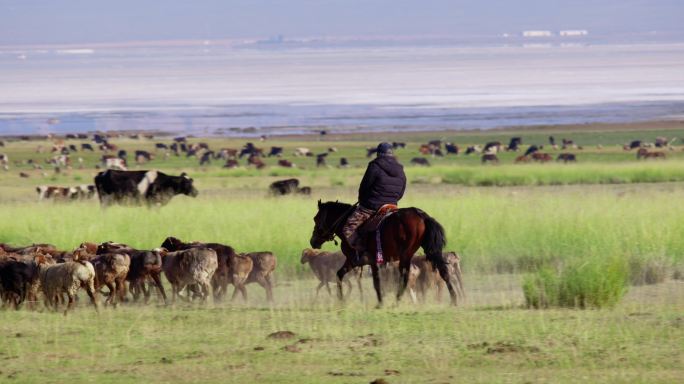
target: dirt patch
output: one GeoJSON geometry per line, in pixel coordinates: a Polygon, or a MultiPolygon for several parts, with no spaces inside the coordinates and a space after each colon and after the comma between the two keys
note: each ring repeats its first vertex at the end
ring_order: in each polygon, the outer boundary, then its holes
{"type": "Polygon", "coordinates": [[[358,339],[362,342],[362,346],[367,347],[374,347],[378,346],[382,344],[382,342],[378,337],[371,333],[366,335],[358,336],[357,339],[358,339]]]}
{"type": "Polygon", "coordinates": [[[265,348],[261,346],[257,346],[252,350],[257,351],[263,351],[265,348]]]}
{"type": "Polygon", "coordinates": [[[301,349],[295,344],[291,344],[293,345],[287,345],[282,348],[282,350],[289,352],[296,353],[301,352],[301,349]]]}
{"type": "Polygon", "coordinates": [[[358,377],[363,376],[363,374],[358,372],[348,372],[334,371],[331,371],[327,372],[327,375],[339,377],[345,376],[350,377],[358,377]]]}
{"type": "Polygon", "coordinates": [[[370,384],[390,384],[386,380],[382,378],[379,378],[375,380],[370,382],[370,384]]]}
{"type": "Polygon", "coordinates": [[[294,333],[290,331],[278,331],[272,333],[267,336],[267,338],[272,339],[290,339],[295,337],[295,333],[294,333]]]}
{"type": "Polygon", "coordinates": [[[467,348],[471,350],[477,350],[484,349],[486,354],[492,355],[496,354],[507,353],[533,352],[532,353],[540,352],[540,348],[533,346],[526,346],[520,345],[510,342],[505,342],[501,341],[491,344],[485,341],[481,343],[476,343],[467,345],[467,348]]]}
{"type": "Polygon", "coordinates": [[[163,357],[160,359],[160,363],[165,364],[173,364],[173,360],[169,358],[165,357],[163,357]]]}
{"type": "Polygon", "coordinates": [[[396,376],[400,375],[400,371],[393,369],[385,369],[384,372],[385,375],[388,376],[396,376]]]}

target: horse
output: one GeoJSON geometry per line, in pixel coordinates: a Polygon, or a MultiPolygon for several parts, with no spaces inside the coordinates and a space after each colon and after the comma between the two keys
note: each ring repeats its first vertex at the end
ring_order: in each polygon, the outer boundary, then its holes
{"type": "MultiPolygon", "coordinates": [[[[399,302],[407,286],[411,261],[418,248],[422,247],[428,259],[439,272],[441,278],[445,281],[451,297],[451,305],[457,305],[456,293],[451,283],[447,264],[442,255],[442,251],[446,243],[446,239],[443,227],[434,219],[422,210],[413,208],[400,208],[382,222],[379,236],[382,246],[382,252],[386,263],[399,262],[400,280],[400,287],[396,295],[399,302]]],[[[357,206],[336,201],[322,203],[319,199],[318,204],[318,211],[314,219],[315,224],[310,241],[311,248],[320,249],[323,243],[334,240],[337,235],[341,240],[341,249],[347,260],[337,272],[338,299],[343,300],[342,282],[345,274],[357,266],[351,262],[355,256],[355,251],[345,238],[341,230],[357,206]]],[[[380,284],[379,267],[373,258],[361,261],[371,266],[373,284],[378,300],[378,307],[382,306],[383,301],[380,284]]],[[[373,236],[362,236],[366,252],[374,255],[377,251],[375,231],[372,231],[373,236]]]]}

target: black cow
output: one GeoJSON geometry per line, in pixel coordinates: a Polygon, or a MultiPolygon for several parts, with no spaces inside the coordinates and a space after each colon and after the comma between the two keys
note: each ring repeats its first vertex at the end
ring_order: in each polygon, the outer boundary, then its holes
{"type": "Polygon", "coordinates": [[[211,162],[211,158],[214,157],[214,151],[208,150],[210,151],[205,151],[201,156],[199,165],[201,166],[205,164],[210,164],[211,162]]]}
{"type": "Polygon", "coordinates": [[[548,137],[549,145],[554,146],[555,144],[555,138],[554,136],[550,136],[548,137]]]}
{"type": "Polygon", "coordinates": [[[340,167],[344,168],[349,166],[349,162],[348,162],[347,158],[343,157],[341,158],[340,159],[340,167]]]}
{"type": "Polygon", "coordinates": [[[193,180],[184,173],[179,176],[170,176],[158,171],[130,171],[109,170],[98,173],[95,179],[95,183],[100,201],[103,206],[118,203],[125,203],[155,205],[153,204],[166,205],[174,195],[181,194],[196,197],[198,192],[193,185],[193,180]]]}
{"type": "Polygon", "coordinates": [[[69,145],[69,150],[73,152],[78,152],[76,145],[72,144],[69,145]]]}
{"type": "Polygon", "coordinates": [[[642,141],[640,140],[632,140],[629,145],[629,149],[631,149],[640,148],[642,145],[642,141]]]}
{"type": "Polygon", "coordinates": [[[459,148],[456,144],[450,143],[445,143],[445,147],[447,154],[452,154],[457,155],[459,152],[459,148]]]}
{"type": "Polygon", "coordinates": [[[94,151],[94,149],[91,144],[87,143],[82,143],[81,146],[81,150],[88,150],[92,152],[94,151]]]}
{"type": "Polygon", "coordinates": [[[272,146],[268,155],[268,157],[276,156],[278,157],[282,156],[283,151],[283,147],[280,147],[272,146]]]}
{"type": "Polygon", "coordinates": [[[323,167],[327,165],[325,159],[327,157],[328,153],[323,153],[321,154],[317,154],[316,157],[316,166],[319,167],[323,166],[323,167]]]}
{"type": "Polygon", "coordinates": [[[18,309],[22,302],[26,299],[31,283],[37,278],[38,272],[37,266],[32,262],[25,262],[14,260],[0,262],[0,284],[2,297],[2,301],[11,305],[18,309]]]}
{"type": "Polygon", "coordinates": [[[119,150],[117,154],[117,157],[123,160],[127,160],[127,151],[125,150],[119,150]]]}
{"type": "Polygon", "coordinates": [[[406,143],[404,142],[392,142],[392,145],[393,149],[405,148],[406,147],[406,143]]]}
{"type": "Polygon", "coordinates": [[[531,145],[526,151],[524,155],[525,156],[527,156],[538,151],[539,151],[540,148],[539,147],[535,145],[531,145]]]}
{"type": "Polygon", "coordinates": [[[166,144],[162,143],[156,143],[155,145],[155,149],[162,149],[167,150],[168,148],[168,146],[166,144]]]}
{"type": "Polygon", "coordinates": [[[424,158],[420,158],[416,157],[417,158],[412,158],[410,161],[411,164],[423,166],[430,166],[430,164],[428,160],[424,158]]]}
{"type": "Polygon", "coordinates": [[[142,150],[136,150],[135,152],[135,156],[136,162],[140,162],[140,160],[145,161],[151,161],[154,157],[150,152],[142,150]]]}
{"type": "Polygon", "coordinates": [[[305,187],[299,188],[299,179],[292,179],[287,179],[274,182],[270,185],[269,189],[272,194],[277,196],[282,195],[286,195],[295,193],[308,195],[312,192],[310,187],[305,187]]]}
{"type": "Polygon", "coordinates": [[[572,162],[576,162],[576,155],[571,153],[563,153],[559,154],[556,160],[557,161],[562,161],[565,163],[572,162]]]}
{"type": "Polygon", "coordinates": [[[512,151],[518,151],[519,147],[522,143],[522,138],[520,137],[512,137],[510,140],[507,150],[512,151]]]}

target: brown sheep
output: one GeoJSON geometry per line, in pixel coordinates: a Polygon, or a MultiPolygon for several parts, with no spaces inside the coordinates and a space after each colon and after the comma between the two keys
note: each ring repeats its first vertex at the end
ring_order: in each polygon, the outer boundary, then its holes
{"type": "Polygon", "coordinates": [[[99,291],[103,286],[107,286],[109,290],[109,295],[105,303],[116,306],[118,299],[123,301],[125,299],[126,287],[125,285],[126,277],[129,271],[131,260],[129,255],[125,253],[109,253],[100,255],[91,260],[95,270],[96,275],[95,284],[95,288],[99,291]]]}
{"type": "MultiPolygon", "coordinates": [[[[264,288],[266,292],[266,297],[269,302],[273,302],[273,297],[272,288],[273,290],[272,276],[277,264],[277,257],[271,252],[266,251],[262,252],[253,252],[240,255],[251,257],[253,264],[253,268],[246,281],[246,284],[256,282],[264,288]]],[[[246,301],[246,293],[243,291],[243,296],[246,301]]]]}
{"type": "MultiPolygon", "coordinates": [[[[308,263],[312,271],[320,282],[316,289],[316,297],[318,297],[321,288],[325,286],[330,296],[331,294],[329,283],[337,283],[337,272],[345,262],[346,258],[341,251],[333,252],[329,252],[308,248],[303,250],[300,262],[304,264],[308,263]]],[[[352,286],[349,276],[353,274],[347,273],[344,280],[348,287],[347,295],[351,294],[352,286]]],[[[357,279],[357,285],[363,298],[363,293],[361,281],[361,270],[358,268],[357,279]]]]}
{"type": "Polygon", "coordinates": [[[218,260],[216,251],[208,248],[193,248],[186,250],[172,252],[168,252],[162,248],[158,250],[162,256],[162,269],[167,279],[171,284],[173,289],[172,298],[174,302],[177,295],[187,286],[196,284],[199,288],[199,294],[204,302],[211,294],[211,280],[218,266],[218,260]]]}
{"type": "Polygon", "coordinates": [[[51,306],[57,311],[62,294],[68,295],[68,303],[66,311],[73,308],[76,295],[80,288],[84,288],[90,298],[92,304],[98,311],[98,305],[95,290],[95,271],[93,265],[87,261],[71,261],[60,264],[48,265],[44,263],[44,259],[39,257],[39,275],[42,291],[45,297],[46,306],[51,306]]]}
{"type": "Polygon", "coordinates": [[[131,292],[136,302],[139,298],[142,292],[146,304],[149,300],[151,293],[145,286],[146,280],[151,279],[165,302],[167,301],[165,290],[161,282],[162,262],[162,258],[161,253],[157,250],[147,251],[134,249],[128,245],[110,242],[106,242],[99,245],[97,251],[98,255],[109,253],[124,253],[129,255],[131,260],[129,271],[125,280],[129,282],[131,292]]]}

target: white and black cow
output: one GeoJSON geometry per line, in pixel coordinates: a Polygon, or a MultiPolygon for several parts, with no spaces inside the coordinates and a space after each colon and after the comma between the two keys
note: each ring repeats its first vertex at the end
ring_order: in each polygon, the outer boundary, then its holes
{"type": "Polygon", "coordinates": [[[0,154],[0,168],[4,168],[2,169],[8,170],[9,159],[7,155],[5,154],[0,154]]]}
{"type": "Polygon", "coordinates": [[[164,205],[170,201],[173,196],[180,194],[196,197],[198,192],[193,185],[193,179],[183,173],[179,176],[171,176],[155,170],[131,171],[108,170],[100,173],[95,177],[95,184],[100,201],[103,206],[119,203],[158,205],[164,205]]]}
{"type": "Polygon", "coordinates": [[[86,200],[92,198],[95,194],[96,190],[94,185],[81,185],[73,187],[65,187],[41,185],[35,188],[38,194],[39,201],[46,200],[64,201],[69,200],[86,200]]]}

